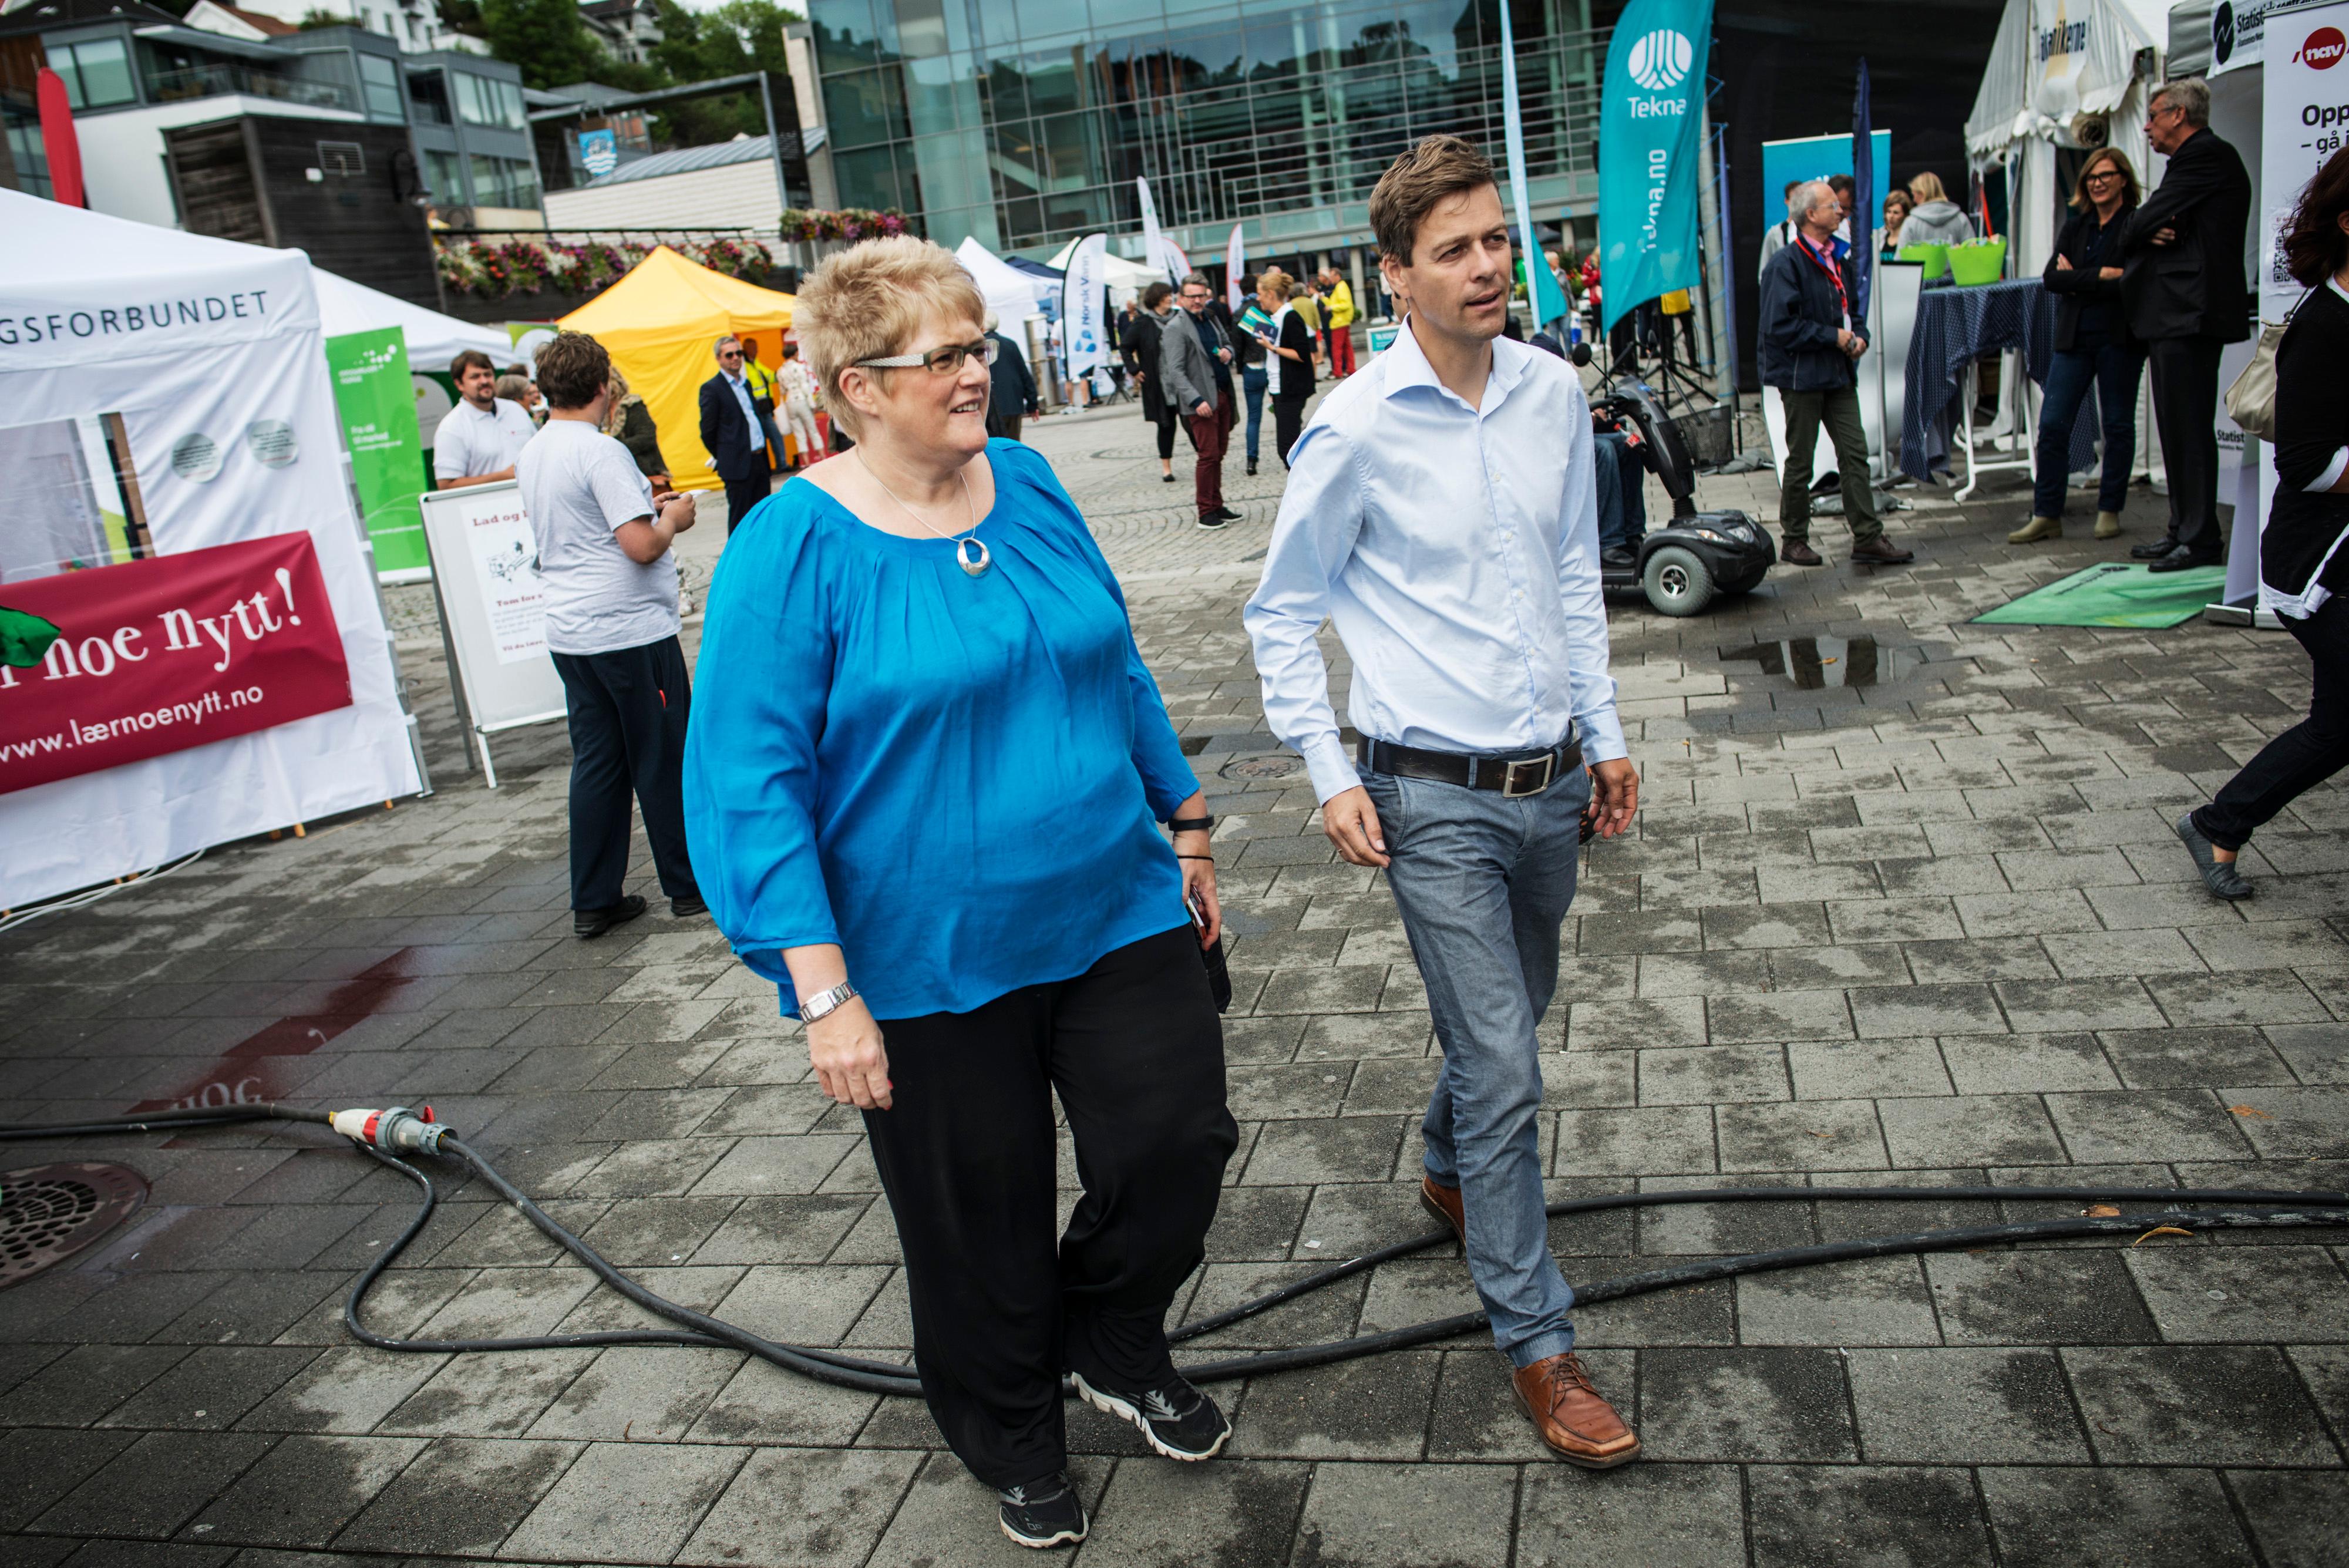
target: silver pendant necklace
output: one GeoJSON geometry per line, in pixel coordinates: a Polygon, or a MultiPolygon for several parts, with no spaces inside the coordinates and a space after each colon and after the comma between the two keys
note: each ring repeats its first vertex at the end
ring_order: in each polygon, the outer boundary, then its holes
{"type": "Polygon", "coordinates": [[[978,524],[968,479],[967,468],[958,472],[969,522],[969,533],[956,535],[941,529],[895,494],[870,466],[860,447],[855,450],[860,466],[900,508],[932,534],[955,544],[957,564],[966,575],[975,578],[983,575],[991,567],[991,556],[985,543],[975,535],[978,524]]]}

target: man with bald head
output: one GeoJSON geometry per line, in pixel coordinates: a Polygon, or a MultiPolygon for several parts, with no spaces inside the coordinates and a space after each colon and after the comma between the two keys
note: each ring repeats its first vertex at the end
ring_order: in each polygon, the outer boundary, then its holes
{"type": "Polygon", "coordinates": [[[1763,382],[1781,391],[1785,415],[1786,457],[1782,474],[1781,557],[1787,564],[1808,566],[1823,564],[1808,541],[1813,458],[1818,431],[1824,423],[1834,446],[1855,564],[1896,565],[1915,557],[1888,540],[1874,510],[1867,446],[1854,364],[1868,348],[1865,321],[1853,314],[1857,286],[1847,255],[1838,257],[1833,239],[1846,214],[1840,198],[1826,180],[1800,186],[1788,202],[1798,234],[1765,264],[1761,280],[1759,355],[1763,382]]]}

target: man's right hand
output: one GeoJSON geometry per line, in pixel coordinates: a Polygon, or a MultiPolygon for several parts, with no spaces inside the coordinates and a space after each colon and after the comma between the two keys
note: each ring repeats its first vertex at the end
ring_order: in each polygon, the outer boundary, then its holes
{"type": "Polygon", "coordinates": [[[669,524],[673,533],[680,533],[690,529],[697,520],[697,510],[693,496],[688,493],[678,493],[669,496],[660,503],[660,514],[662,520],[669,524]]]}
{"type": "Polygon", "coordinates": [[[1322,806],[1324,832],[1345,860],[1352,864],[1371,867],[1385,867],[1390,862],[1375,807],[1365,789],[1359,784],[1331,796],[1322,806]]]}
{"type": "Polygon", "coordinates": [[[1203,417],[1213,417],[1215,410],[1213,405],[1202,400],[1195,407],[1195,413],[1203,417]]]}

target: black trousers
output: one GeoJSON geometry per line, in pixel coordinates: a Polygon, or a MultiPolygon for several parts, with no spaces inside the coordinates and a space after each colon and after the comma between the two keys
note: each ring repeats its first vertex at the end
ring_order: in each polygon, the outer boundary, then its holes
{"type": "Polygon", "coordinates": [[[2303,619],[2284,618],[2284,625],[2310,654],[2313,664],[2313,688],[2309,718],[2271,740],[2206,805],[2193,814],[2195,825],[2215,846],[2239,850],[2259,827],[2271,820],[2300,795],[2349,765],[2349,608],[2341,598],[2329,598],[2315,614],[2303,619]]]}
{"type": "Polygon", "coordinates": [[[1277,395],[1270,399],[1275,422],[1276,447],[1286,469],[1290,451],[1301,431],[1302,413],[1308,395],[1277,395]]]}
{"type": "Polygon", "coordinates": [[[569,799],[572,903],[574,909],[599,909],[620,902],[628,858],[631,794],[641,809],[663,893],[671,898],[699,896],[690,865],[682,809],[682,763],[689,714],[689,680],[679,641],[673,636],[637,648],[585,655],[555,653],[551,656],[565,688],[569,732],[574,753],[569,799]]]}
{"type": "Polygon", "coordinates": [[[2147,344],[2154,412],[2162,448],[2169,497],[2169,535],[2199,554],[2217,557],[2222,551],[2222,537],[2217,514],[2219,455],[2215,427],[2222,345],[2212,337],[2155,338],[2147,344]]]}
{"type": "Polygon", "coordinates": [[[751,508],[767,498],[771,490],[771,472],[760,468],[743,480],[722,481],[728,508],[727,531],[729,537],[748,515],[751,508]]]}
{"type": "Polygon", "coordinates": [[[1162,461],[1171,461],[1174,450],[1179,414],[1169,408],[1158,420],[1153,421],[1156,427],[1158,455],[1162,461]]]}
{"type": "Polygon", "coordinates": [[[1195,936],[1187,925],[1113,950],[1076,979],[1018,989],[969,1012],[883,1021],[894,1108],[863,1114],[872,1152],[895,1217],[908,1278],[916,1366],[928,1407],[950,1447],[982,1482],[999,1489],[1038,1480],[1067,1460],[1060,1378],[1066,1370],[1124,1390],[1162,1386],[1174,1373],[1164,1319],[1177,1290],[1200,1262],[1237,1129],[1226,1107],[1221,1031],[1195,936]],[[1055,1091],[1069,1122],[1083,1194],[1056,1247],[1055,1091]]]}

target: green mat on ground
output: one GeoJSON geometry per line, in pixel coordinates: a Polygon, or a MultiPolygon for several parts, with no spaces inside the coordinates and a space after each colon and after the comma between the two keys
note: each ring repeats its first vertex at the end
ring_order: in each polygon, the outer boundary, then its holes
{"type": "Polygon", "coordinates": [[[2114,562],[2093,566],[2041,587],[1974,618],[1973,624],[2161,628],[2175,627],[2197,616],[2223,593],[2225,567],[2212,566],[2157,575],[2143,565],[2114,562]]]}

